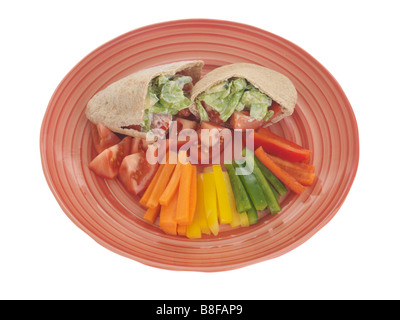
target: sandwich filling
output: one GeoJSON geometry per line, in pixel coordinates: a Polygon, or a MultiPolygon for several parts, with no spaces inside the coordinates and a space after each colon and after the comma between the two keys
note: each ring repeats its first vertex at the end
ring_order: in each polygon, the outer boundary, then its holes
{"type": "Polygon", "coordinates": [[[189,93],[192,86],[192,77],[183,75],[178,74],[170,76],[161,75],[152,80],[149,84],[146,99],[146,104],[144,118],[141,127],[141,132],[147,132],[155,129],[159,129],[159,121],[167,123],[167,122],[171,121],[174,116],[188,108],[192,103],[189,97],[189,93]]]}
{"type": "Polygon", "coordinates": [[[226,122],[232,115],[235,111],[239,112],[248,111],[250,117],[259,120],[267,121],[274,115],[274,111],[269,109],[273,102],[271,98],[262,92],[252,84],[243,78],[232,78],[215,85],[203,92],[196,98],[196,102],[198,109],[201,121],[226,122]]]}

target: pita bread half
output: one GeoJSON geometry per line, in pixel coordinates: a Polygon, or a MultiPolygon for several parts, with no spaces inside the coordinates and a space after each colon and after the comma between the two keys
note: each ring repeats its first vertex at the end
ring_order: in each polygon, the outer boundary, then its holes
{"type": "MultiPolygon", "coordinates": [[[[294,111],[297,99],[297,92],[292,82],[284,75],[276,71],[258,65],[247,63],[234,63],[217,68],[208,73],[199,81],[195,85],[192,90],[191,99],[194,103],[198,95],[215,85],[231,78],[243,78],[267,95],[281,106],[282,113],[267,124],[270,125],[279,121],[283,118],[291,115],[294,111]]],[[[190,110],[196,117],[200,117],[195,103],[190,106],[190,110]]]]}
{"type": "Polygon", "coordinates": [[[142,70],[127,76],[111,84],[107,87],[97,93],[91,98],[86,107],[86,116],[92,123],[96,124],[100,123],[106,126],[112,131],[131,136],[146,137],[146,133],[134,129],[122,128],[134,125],[139,125],[142,123],[146,106],[145,102],[148,90],[149,83],[155,78],[161,75],[173,75],[180,73],[192,77],[193,83],[196,83],[200,78],[204,62],[199,60],[198,61],[183,61],[157,66],[142,70]]]}

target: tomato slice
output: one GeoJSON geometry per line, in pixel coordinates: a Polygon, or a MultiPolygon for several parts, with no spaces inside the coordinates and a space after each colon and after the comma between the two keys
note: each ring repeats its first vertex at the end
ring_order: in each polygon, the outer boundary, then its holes
{"type": "Polygon", "coordinates": [[[102,124],[95,124],[91,123],[91,133],[94,145],[97,152],[97,154],[99,154],[106,149],[120,142],[121,140],[118,136],[105,126],[102,124]]]}
{"type": "Polygon", "coordinates": [[[264,126],[269,122],[280,114],[281,114],[281,110],[280,105],[275,102],[273,102],[269,109],[270,110],[274,111],[274,115],[266,121],[264,120],[258,120],[252,117],[250,117],[250,112],[248,111],[239,111],[241,112],[236,111],[233,113],[229,120],[230,125],[235,129],[244,129],[242,130],[250,129],[257,129],[260,127],[264,126]]]}
{"type": "Polygon", "coordinates": [[[240,129],[244,130],[249,129],[256,129],[262,126],[262,125],[267,122],[263,120],[258,120],[254,118],[250,117],[250,113],[247,111],[235,111],[230,118],[229,122],[234,129],[240,129]]]}
{"type": "Polygon", "coordinates": [[[146,151],[148,147],[149,143],[147,140],[139,137],[135,137],[131,139],[133,140],[132,141],[130,154],[136,153],[142,151],[146,151]]]}
{"type": "Polygon", "coordinates": [[[208,115],[210,122],[217,124],[220,124],[225,123],[220,119],[219,114],[219,113],[206,103],[203,101],[201,101],[202,104],[204,108],[208,115]]]}
{"type": "Polygon", "coordinates": [[[177,126],[177,131],[178,133],[181,131],[185,129],[190,129],[197,130],[198,128],[198,123],[195,121],[185,119],[181,118],[177,117],[179,118],[176,118],[177,126]]]}
{"type": "Polygon", "coordinates": [[[198,133],[200,142],[199,145],[199,162],[204,161],[208,158],[208,163],[213,164],[219,163],[218,159],[221,160],[221,154],[224,150],[225,146],[232,141],[232,131],[228,136],[221,132],[224,130],[231,130],[215,123],[209,122],[202,122],[200,129],[198,133]],[[202,129],[206,129],[210,130],[208,135],[204,131],[202,135],[202,129]],[[211,130],[215,128],[217,130],[211,130]]]}
{"type": "Polygon", "coordinates": [[[186,108],[184,109],[183,109],[179,111],[178,110],[177,116],[182,117],[188,118],[189,117],[192,115],[189,109],[190,108],[186,108]]]}
{"type": "Polygon", "coordinates": [[[126,137],[119,142],[119,143],[108,148],[103,151],[93,159],[89,165],[89,168],[95,173],[101,177],[107,179],[113,179],[118,175],[118,171],[124,157],[130,154],[131,144],[131,137],[126,137]]]}
{"type": "Polygon", "coordinates": [[[280,105],[274,101],[273,101],[271,106],[269,107],[269,111],[270,110],[274,111],[274,113],[272,117],[268,119],[268,121],[266,122],[268,122],[272,120],[276,117],[282,113],[282,111],[280,105]]]}
{"type": "Polygon", "coordinates": [[[146,159],[146,153],[142,151],[129,155],[124,158],[120,167],[118,175],[119,179],[126,189],[131,193],[137,195],[143,192],[147,188],[155,174],[159,165],[158,162],[154,164],[150,164],[146,159]]]}
{"type": "Polygon", "coordinates": [[[150,126],[153,133],[161,137],[165,136],[169,128],[170,124],[172,120],[172,115],[167,114],[153,113],[153,118],[150,126]]]}

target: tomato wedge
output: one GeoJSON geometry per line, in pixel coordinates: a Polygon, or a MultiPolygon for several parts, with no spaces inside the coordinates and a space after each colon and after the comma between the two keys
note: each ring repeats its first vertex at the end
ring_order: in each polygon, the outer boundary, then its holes
{"type": "Polygon", "coordinates": [[[249,129],[253,129],[255,130],[267,124],[281,113],[280,105],[275,102],[268,108],[274,112],[273,116],[266,121],[262,119],[258,120],[250,116],[250,111],[235,111],[229,119],[230,125],[235,129],[240,129],[244,130],[249,129]]]}
{"type": "Polygon", "coordinates": [[[129,155],[124,158],[120,167],[118,175],[119,179],[126,189],[132,194],[137,195],[141,193],[148,187],[156,172],[158,167],[158,162],[154,164],[150,164],[146,159],[146,153],[142,151],[129,155]]]}
{"type": "Polygon", "coordinates": [[[125,156],[126,156],[130,153],[131,143],[131,137],[126,137],[117,144],[108,148],[103,151],[93,159],[89,165],[89,168],[95,173],[101,177],[107,179],[113,179],[118,175],[118,171],[121,164],[125,156]]]}
{"type": "Polygon", "coordinates": [[[264,150],[270,154],[277,156],[285,160],[295,162],[308,161],[311,155],[311,151],[300,146],[290,141],[275,134],[264,128],[260,128],[255,132],[253,133],[254,137],[254,145],[255,149],[262,146],[264,150]]]}
{"type": "Polygon", "coordinates": [[[266,121],[262,120],[258,120],[254,118],[250,117],[250,113],[247,111],[235,111],[229,119],[229,122],[231,126],[235,129],[240,129],[244,130],[249,129],[256,129],[263,125],[266,121]]]}
{"type": "Polygon", "coordinates": [[[210,122],[217,124],[220,124],[225,123],[220,119],[219,114],[219,113],[210,106],[203,101],[201,101],[202,104],[204,108],[208,115],[210,122]]]}
{"type": "Polygon", "coordinates": [[[198,123],[195,121],[181,118],[177,117],[179,118],[176,118],[177,126],[177,131],[178,133],[183,130],[186,129],[190,129],[197,130],[198,128],[198,123]]]}
{"type": "Polygon", "coordinates": [[[271,106],[267,109],[274,111],[274,112],[273,116],[266,121],[267,122],[268,122],[272,120],[282,113],[280,105],[274,101],[273,101],[271,106]]]}
{"type": "Polygon", "coordinates": [[[199,142],[198,159],[199,163],[216,164],[220,162],[221,158],[221,154],[224,150],[225,146],[232,142],[232,135],[227,136],[222,133],[223,130],[229,130],[229,129],[220,125],[210,122],[202,122],[200,129],[198,133],[199,138],[199,142]],[[209,129],[208,136],[206,131],[202,132],[203,129],[209,129]],[[215,128],[217,130],[211,130],[215,128]]]}
{"type": "Polygon", "coordinates": [[[106,149],[120,142],[121,140],[118,136],[105,126],[102,124],[95,124],[91,123],[91,133],[95,149],[96,149],[97,154],[99,154],[106,149]]]}
{"type": "Polygon", "coordinates": [[[138,137],[134,137],[133,139],[132,137],[131,150],[130,154],[136,153],[142,151],[146,151],[148,147],[149,143],[146,139],[138,137]]]}

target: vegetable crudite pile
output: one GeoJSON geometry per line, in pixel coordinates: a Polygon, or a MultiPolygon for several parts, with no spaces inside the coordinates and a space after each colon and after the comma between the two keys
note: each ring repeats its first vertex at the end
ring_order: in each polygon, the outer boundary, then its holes
{"type": "Polygon", "coordinates": [[[88,166],[94,173],[105,179],[118,179],[128,192],[138,199],[145,212],[143,219],[152,224],[158,225],[165,234],[193,239],[217,235],[224,228],[248,227],[258,223],[265,214],[280,214],[282,198],[290,192],[300,194],[315,182],[315,168],[311,163],[312,151],[273,133],[268,127],[293,113],[298,95],[290,79],[277,72],[254,64],[240,63],[222,66],[201,77],[203,61],[182,61],[143,70],[117,81],[95,95],[87,104],[86,114],[92,125],[91,133],[96,155],[88,166]]]}

